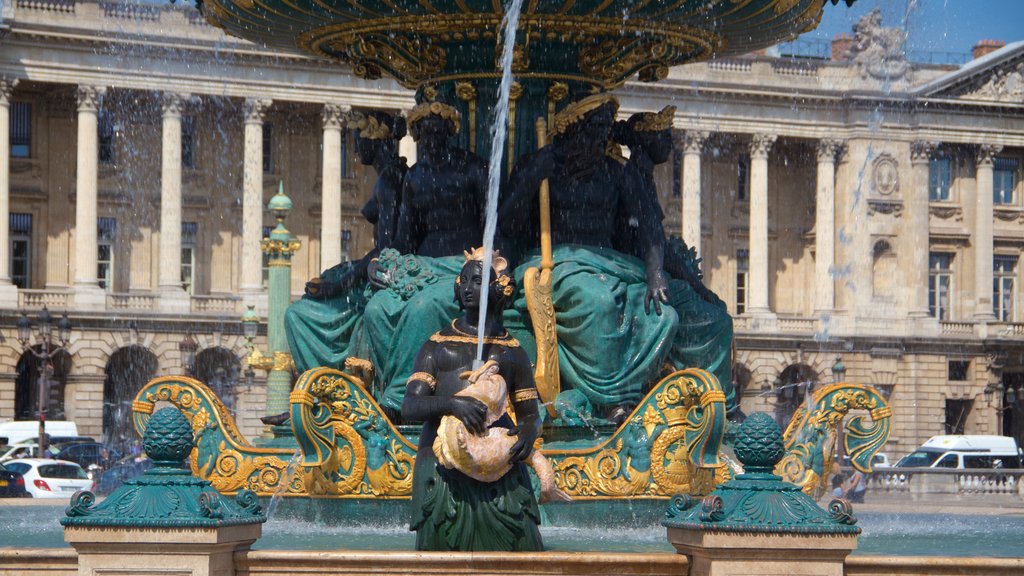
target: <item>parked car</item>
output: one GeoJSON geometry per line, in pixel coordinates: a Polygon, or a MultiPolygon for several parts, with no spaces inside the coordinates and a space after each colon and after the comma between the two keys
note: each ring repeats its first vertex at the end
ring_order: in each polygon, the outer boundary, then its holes
{"type": "Polygon", "coordinates": [[[153,461],[148,458],[140,456],[128,456],[113,465],[107,470],[101,474],[95,485],[95,493],[99,495],[108,495],[120,486],[125,482],[142,475],[148,470],[153,467],[153,461]]]}
{"type": "Polygon", "coordinates": [[[1021,468],[1022,456],[1014,438],[990,435],[942,435],[931,438],[915,451],[899,460],[895,466],[900,467],[941,468],[954,469],[977,468],[1021,468]]]}
{"type": "Polygon", "coordinates": [[[100,443],[94,442],[84,442],[86,443],[54,444],[56,452],[53,457],[77,463],[87,470],[92,466],[98,466],[104,470],[120,459],[122,455],[116,450],[100,443]]]}
{"type": "Polygon", "coordinates": [[[89,479],[84,469],[76,463],[61,460],[32,458],[14,460],[4,463],[4,467],[22,475],[25,488],[33,498],[55,498],[68,499],[75,492],[79,490],[93,490],[93,481],[89,479]]]}
{"type": "Polygon", "coordinates": [[[28,497],[29,494],[26,489],[23,476],[19,473],[13,470],[9,470],[2,464],[0,464],[0,497],[28,497]]]}

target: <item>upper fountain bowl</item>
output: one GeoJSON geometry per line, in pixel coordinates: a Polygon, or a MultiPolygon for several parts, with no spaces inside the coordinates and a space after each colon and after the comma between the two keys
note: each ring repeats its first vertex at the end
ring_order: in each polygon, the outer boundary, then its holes
{"type": "MultiPolygon", "coordinates": [[[[588,83],[604,90],[618,86],[636,73],[644,82],[663,79],[671,66],[718,57],[743,54],[793,38],[816,27],[828,0],[525,0],[519,22],[513,68],[517,77],[588,83]]],[[[505,9],[499,0],[195,0],[209,22],[232,35],[283,50],[299,51],[349,63],[357,75],[370,80],[388,74],[410,89],[443,81],[499,77],[496,39],[505,9]]]]}

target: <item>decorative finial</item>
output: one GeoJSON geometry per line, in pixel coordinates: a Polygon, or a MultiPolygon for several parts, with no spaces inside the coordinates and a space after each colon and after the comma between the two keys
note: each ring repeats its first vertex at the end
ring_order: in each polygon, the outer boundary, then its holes
{"type": "Polygon", "coordinates": [[[784,448],[781,429],[771,417],[764,413],[755,413],[748,417],[739,428],[737,440],[735,446],[735,454],[748,472],[755,472],[771,473],[775,465],[784,455],[784,448]]]}

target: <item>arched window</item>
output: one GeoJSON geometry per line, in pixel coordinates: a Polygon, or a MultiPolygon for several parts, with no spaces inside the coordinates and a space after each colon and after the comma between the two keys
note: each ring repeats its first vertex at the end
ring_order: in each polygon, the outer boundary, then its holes
{"type": "Polygon", "coordinates": [[[138,439],[135,434],[132,419],[132,401],[139,390],[156,375],[158,364],[157,357],[149,350],[141,346],[134,345],[117,350],[110,358],[105,369],[106,375],[104,386],[103,422],[104,438],[109,445],[122,452],[127,452],[138,439]]]}
{"type": "Polygon", "coordinates": [[[776,389],[776,411],[775,415],[776,421],[784,430],[797,410],[804,401],[806,395],[810,393],[819,379],[817,372],[811,367],[805,364],[793,364],[788,367],[780,374],[779,385],[776,389]]]}
{"type": "Polygon", "coordinates": [[[203,349],[196,356],[194,373],[196,378],[207,385],[218,397],[233,414],[236,397],[236,391],[241,371],[239,358],[229,350],[221,347],[203,349]]]}
{"type": "Polygon", "coordinates": [[[873,298],[877,300],[888,301],[892,300],[895,292],[897,267],[895,255],[889,242],[883,239],[878,241],[874,244],[872,258],[872,289],[873,298]]]}
{"type": "MultiPolygon", "coordinates": [[[[40,381],[40,376],[45,363],[31,352],[27,351],[21,355],[16,366],[15,395],[15,420],[38,420],[40,381]]],[[[42,385],[46,400],[44,404],[47,420],[65,420],[65,387],[72,363],[71,355],[64,350],[58,350],[50,360],[50,371],[42,385]]],[[[37,353],[41,353],[41,347],[37,345],[32,348],[37,353]]]]}

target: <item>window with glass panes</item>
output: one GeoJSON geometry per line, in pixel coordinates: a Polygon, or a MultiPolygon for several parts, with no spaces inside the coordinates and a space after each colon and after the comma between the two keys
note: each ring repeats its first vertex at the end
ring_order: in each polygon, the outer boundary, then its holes
{"type": "Polygon", "coordinates": [[[747,249],[738,249],[736,255],[736,314],[744,314],[746,309],[747,303],[749,267],[749,254],[747,249]]]}
{"type": "Polygon", "coordinates": [[[932,201],[950,201],[951,174],[951,163],[950,158],[943,156],[933,157],[929,162],[929,199],[932,201]]]}
{"type": "Polygon", "coordinates": [[[12,102],[10,108],[10,127],[9,131],[10,145],[10,156],[16,158],[26,158],[30,157],[31,151],[31,118],[32,108],[30,103],[26,102],[12,102]]]}
{"type": "Polygon", "coordinates": [[[1014,203],[1014,192],[1017,184],[1019,167],[1019,160],[1016,158],[998,157],[994,159],[993,172],[993,202],[998,205],[1001,204],[1005,205],[1014,203]]]}
{"type": "Polygon", "coordinates": [[[108,292],[113,292],[115,258],[116,222],[115,218],[100,217],[98,221],[97,279],[100,287],[108,292]]]}
{"type": "Polygon", "coordinates": [[[196,165],[196,124],[194,116],[183,116],[181,127],[181,151],[182,167],[188,169],[194,169],[196,165]]]}
{"type": "Polygon", "coordinates": [[[1013,303],[1014,297],[1017,257],[997,255],[994,259],[993,274],[993,312],[998,320],[1004,322],[1014,322],[1014,308],[1013,303]]]}
{"type": "Polygon", "coordinates": [[[195,266],[195,256],[197,243],[198,225],[194,222],[183,222],[181,234],[181,278],[182,286],[187,293],[193,294],[195,266]]]}
{"type": "Polygon", "coordinates": [[[113,164],[116,160],[115,148],[116,140],[116,131],[114,115],[112,111],[101,108],[98,112],[98,162],[105,164],[113,164]]]}
{"type": "Polygon", "coordinates": [[[952,266],[953,254],[947,253],[930,253],[929,258],[929,313],[940,320],[950,320],[950,298],[952,283],[952,266]]]}
{"type": "Polygon", "coordinates": [[[273,125],[269,123],[263,123],[262,140],[262,155],[263,173],[273,173],[274,166],[272,145],[273,143],[273,125]]]}
{"type": "MultiPolygon", "coordinates": [[[[262,252],[262,286],[266,289],[269,285],[269,272],[270,268],[269,264],[270,258],[266,252],[262,252]]],[[[262,238],[269,238],[272,231],[273,227],[269,226],[263,226],[262,231],[262,238]]]]}
{"type": "Polygon", "coordinates": [[[671,195],[676,198],[681,197],[683,158],[683,152],[680,150],[673,150],[672,159],[673,179],[671,195]]]}
{"type": "Polygon", "coordinates": [[[9,216],[9,242],[10,246],[9,259],[9,268],[12,283],[19,288],[25,289],[30,287],[31,277],[31,250],[32,214],[12,213],[9,216]]]}
{"type": "Polygon", "coordinates": [[[353,160],[352,156],[353,152],[352,131],[345,129],[341,135],[341,178],[353,178],[353,160]]]}
{"type": "Polygon", "coordinates": [[[749,197],[750,185],[749,171],[750,171],[750,155],[743,153],[739,155],[737,166],[737,199],[741,201],[747,201],[749,197]]]}

